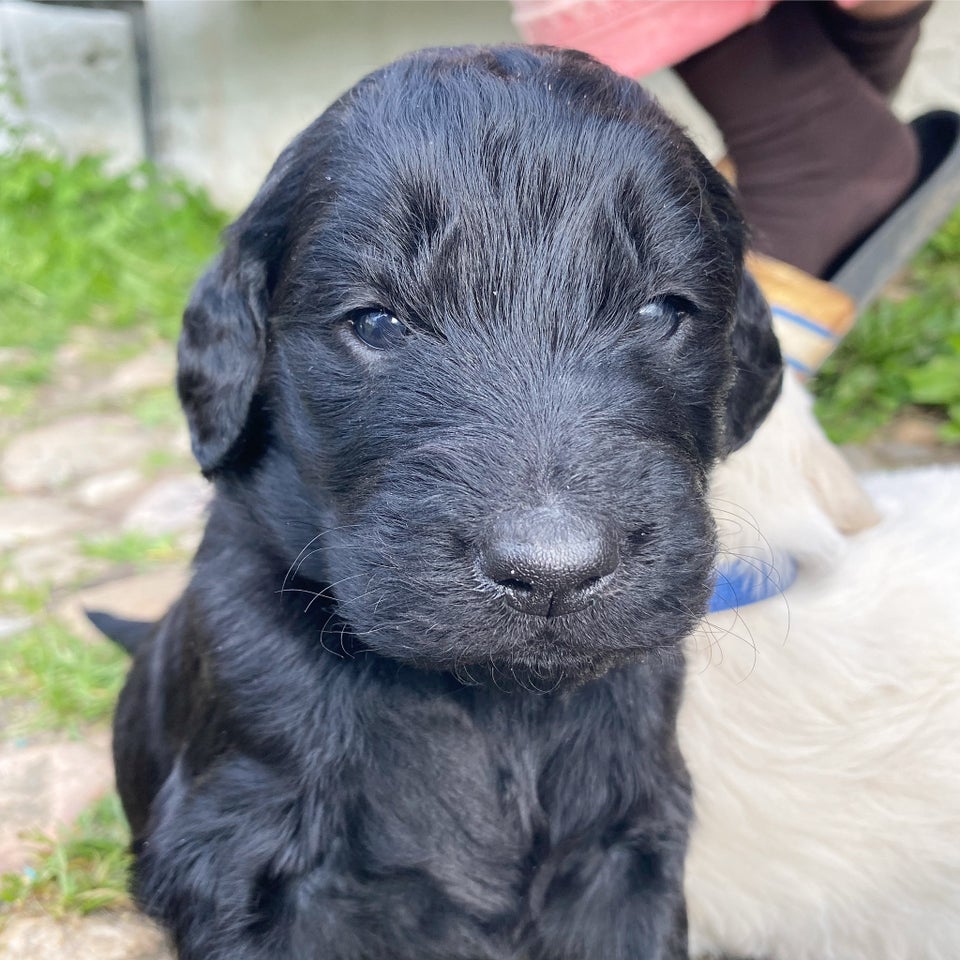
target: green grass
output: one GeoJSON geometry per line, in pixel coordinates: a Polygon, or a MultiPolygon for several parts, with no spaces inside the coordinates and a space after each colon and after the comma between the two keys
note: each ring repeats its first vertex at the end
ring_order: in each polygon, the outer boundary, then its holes
{"type": "MultiPolygon", "coordinates": [[[[0,661],[0,700],[18,704],[12,726],[23,731],[46,730],[76,732],[89,724],[109,720],[130,659],[108,639],[89,641],[75,635],[50,613],[52,598],[50,587],[25,584],[7,584],[0,597],[0,614],[14,618],[26,617],[33,621],[28,628],[3,640],[0,661]]],[[[156,536],[132,530],[115,536],[78,539],[81,555],[140,572],[155,565],[186,561],[187,557],[174,534],[156,536]]],[[[0,573],[10,570],[0,561],[0,573]]]]}
{"type": "Polygon", "coordinates": [[[75,636],[62,624],[45,614],[39,614],[31,627],[3,641],[3,657],[0,661],[0,699],[25,706],[16,725],[26,730],[58,730],[76,733],[89,724],[107,721],[111,715],[129,664],[128,656],[110,641],[89,642],[75,636]]]}
{"type": "Polygon", "coordinates": [[[158,427],[174,427],[180,425],[183,421],[183,414],[175,391],[171,388],[164,387],[147,391],[132,404],[132,413],[142,425],[149,428],[158,427]]]}
{"type": "Polygon", "coordinates": [[[5,365],[3,377],[7,392],[0,400],[0,413],[21,414],[38,386],[49,378],[54,353],[77,324],[101,330],[130,330],[138,337],[170,340],[176,336],[189,290],[215,249],[227,216],[214,207],[203,192],[146,167],[119,176],[108,172],[101,158],[88,157],[73,161],[20,146],[0,157],[0,345],[27,349],[29,357],[5,365]]]}
{"type": "MultiPolygon", "coordinates": [[[[41,586],[20,583],[14,586],[7,586],[0,595],[0,613],[15,615],[28,615],[33,616],[42,612],[49,601],[49,589],[41,586]]],[[[6,564],[0,562],[0,573],[7,573],[8,569],[6,564]]]]}
{"type": "Polygon", "coordinates": [[[960,442],[960,210],[956,211],[914,261],[906,277],[902,296],[877,302],[858,320],[858,324],[811,384],[817,396],[817,414],[835,442],[861,442],[905,409],[918,406],[942,417],[941,438],[946,442],[960,442]]]}
{"type": "MultiPolygon", "coordinates": [[[[52,600],[50,587],[23,585],[8,586],[0,596],[0,613],[15,618],[28,617],[33,623],[26,629],[3,640],[0,661],[0,699],[14,706],[5,734],[40,731],[64,731],[75,735],[88,725],[109,720],[129,664],[129,657],[107,638],[90,641],[78,636],[50,613],[52,600]]],[[[113,567],[141,571],[156,565],[187,561],[187,556],[174,534],[155,536],[132,530],[116,536],[79,539],[80,554],[90,558],[108,561],[113,567]]]]}
{"type": "Polygon", "coordinates": [[[76,912],[85,914],[97,909],[130,905],[126,889],[130,858],[128,853],[129,835],[118,796],[111,793],[87,809],[73,825],[60,831],[56,837],[37,836],[38,856],[33,867],[21,873],[8,873],[0,876],[0,912],[35,905],[50,913],[76,912]]]}
{"type": "Polygon", "coordinates": [[[151,451],[146,454],[139,465],[141,470],[148,476],[155,476],[172,467],[182,465],[185,461],[189,462],[191,469],[195,469],[195,462],[187,456],[178,453],[172,450],[160,448],[151,451]]]}
{"type": "Polygon", "coordinates": [[[176,545],[176,537],[172,535],[153,536],[137,531],[130,531],[118,536],[92,539],[83,539],[80,543],[80,551],[85,556],[107,560],[115,564],[131,566],[141,570],[157,563],[168,563],[186,558],[176,545]]]}

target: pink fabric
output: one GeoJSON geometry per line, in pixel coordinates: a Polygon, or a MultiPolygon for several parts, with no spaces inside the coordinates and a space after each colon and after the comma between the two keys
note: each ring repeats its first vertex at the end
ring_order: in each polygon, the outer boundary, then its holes
{"type": "MultiPolygon", "coordinates": [[[[582,50],[621,73],[637,78],[678,62],[764,16],[776,0],[513,0],[515,25],[528,42],[582,50]]],[[[858,5],[863,0],[835,0],[841,6],[847,8],[858,5]]]]}

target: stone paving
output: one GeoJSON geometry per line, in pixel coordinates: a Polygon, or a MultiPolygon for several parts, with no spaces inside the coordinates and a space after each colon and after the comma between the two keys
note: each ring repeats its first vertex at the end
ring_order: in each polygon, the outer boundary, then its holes
{"type": "MultiPolygon", "coordinates": [[[[188,438],[179,418],[138,418],[134,413],[145,399],[172,411],[173,349],[161,343],[105,370],[103,359],[116,345],[81,327],[57,356],[54,381],[42,390],[28,414],[0,427],[0,592],[9,598],[26,587],[48,591],[47,612],[88,643],[107,643],[84,618],[84,608],[99,608],[146,620],[160,615],[185,582],[188,559],[199,538],[210,491],[190,457],[188,438]],[[131,535],[162,539],[172,560],[139,566],[97,556],[84,545],[131,535]]],[[[0,874],[30,870],[38,832],[50,836],[114,787],[107,722],[83,729],[80,735],[22,729],[0,702],[0,874]]],[[[51,960],[67,956],[100,960],[166,960],[172,955],[159,931],[131,910],[55,918],[29,908],[0,915],[0,960],[51,960]]],[[[34,618],[5,604],[0,610],[0,648],[31,626],[34,618]]],[[[21,358],[0,356],[0,383],[4,362],[15,363],[21,358]]]]}
{"type": "MultiPolygon", "coordinates": [[[[30,413],[0,427],[0,588],[9,595],[28,586],[49,588],[48,611],[87,643],[106,643],[84,619],[83,608],[100,608],[146,620],[160,615],[185,582],[188,557],[198,540],[210,491],[189,456],[187,435],[178,417],[136,417],[144,397],[153,398],[151,409],[172,410],[173,349],[160,343],[105,371],[98,336],[82,327],[59,353],[54,381],[44,388],[30,413]],[[83,544],[132,533],[165,538],[175,559],[141,568],[93,555],[83,544]]],[[[29,869],[34,849],[28,837],[39,830],[50,834],[113,787],[107,723],[84,730],[80,738],[53,732],[23,734],[9,719],[8,705],[0,704],[0,873],[29,869]]],[[[51,960],[65,956],[103,960],[163,960],[171,955],[158,931],[131,911],[99,912],[86,917],[54,918],[27,909],[0,914],[0,960],[51,960]]],[[[933,460],[960,460],[960,451],[938,447],[931,424],[915,418],[902,421],[875,445],[850,451],[858,468],[902,466],[933,460]]],[[[0,607],[0,649],[32,624],[30,615],[0,607]]],[[[17,361],[0,355],[0,380],[4,363],[17,361]]]]}

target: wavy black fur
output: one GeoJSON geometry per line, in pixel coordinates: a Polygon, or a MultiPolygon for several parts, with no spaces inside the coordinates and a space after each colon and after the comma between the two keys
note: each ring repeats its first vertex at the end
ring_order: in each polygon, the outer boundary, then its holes
{"type": "Polygon", "coordinates": [[[742,269],[742,226],[725,183],[640,87],[578,54],[540,48],[425,50],[362,80],[287,148],[192,297],[180,342],[179,387],[198,459],[217,493],[191,584],[136,657],[116,718],[116,777],[135,837],[135,894],[145,910],[171,929],[183,960],[675,960],[686,956],[682,872],[690,809],[690,787],[673,733],[684,669],[678,645],[696,623],[710,591],[715,542],[704,489],[712,463],[748,438],[778,393],[781,363],[765,306],[742,269]],[[608,532],[620,562],[593,604],[552,619],[517,612],[479,569],[477,557],[498,516],[552,503],[608,532]],[[412,331],[395,349],[372,351],[358,339],[350,318],[368,307],[386,308],[412,331]]]}

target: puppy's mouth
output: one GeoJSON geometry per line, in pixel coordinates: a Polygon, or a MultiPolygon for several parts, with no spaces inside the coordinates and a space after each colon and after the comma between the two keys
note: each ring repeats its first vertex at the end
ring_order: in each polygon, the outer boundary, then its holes
{"type": "Polygon", "coordinates": [[[711,586],[706,573],[674,585],[685,601],[678,603],[673,595],[637,578],[635,565],[626,562],[627,569],[583,587],[576,600],[525,596],[519,610],[507,592],[519,590],[514,584],[478,595],[478,590],[425,594],[416,597],[371,583],[369,596],[377,598],[372,606],[365,601],[341,603],[343,615],[361,645],[376,654],[425,670],[448,672],[464,682],[548,691],[560,685],[584,683],[627,663],[641,661],[655,652],[660,657],[687,637],[698,620],[711,586]],[[540,604],[541,613],[531,611],[533,602],[540,604]]]}
{"type": "Polygon", "coordinates": [[[637,505],[627,522],[613,510],[575,510],[555,502],[503,513],[469,529],[454,518],[435,524],[384,523],[384,513],[377,515],[378,538],[363,545],[354,527],[343,528],[350,549],[332,549],[334,591],[343,617],[360,643],[376,654],[424,669],[446,671],[483,682],[488,673],[523,676],[546,683],[593,678],[618,665],[679,644],[692,630],[704,612],[711,587],[715,546],[710,515],[685,499],[662,512],[671,519],[651,523],[649,504],[637,505]]]}

